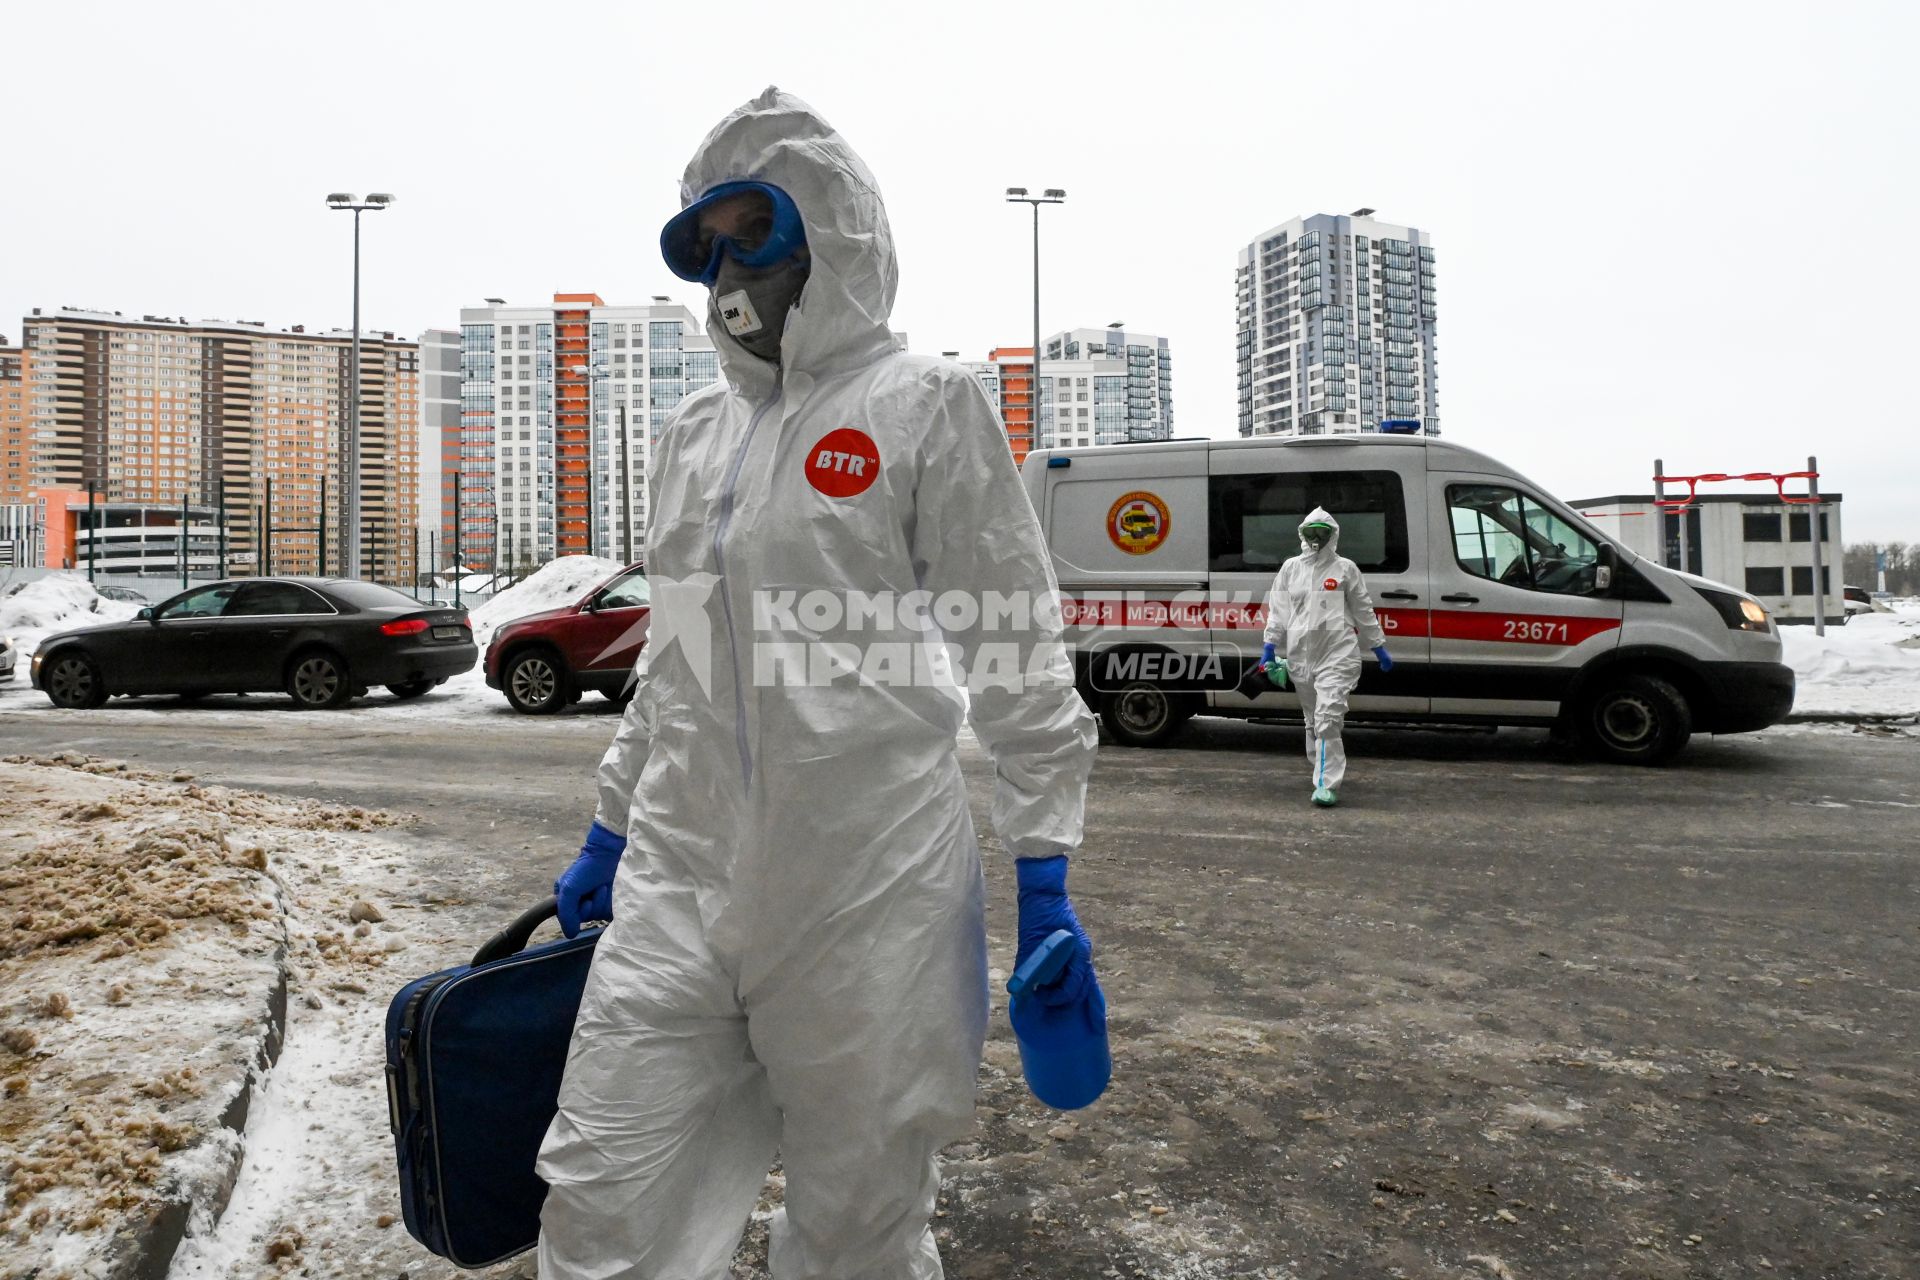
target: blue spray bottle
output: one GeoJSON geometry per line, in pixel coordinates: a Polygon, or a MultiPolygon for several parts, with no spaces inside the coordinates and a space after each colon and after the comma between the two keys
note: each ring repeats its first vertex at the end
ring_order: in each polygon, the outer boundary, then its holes
{"type": "Polygon", "coordinates": [[[1009,1011],[1027,1083],[1037,1099],[1059,1110],[1075,1110],[1089,1105],[1102,1094],[1112,1074],[1104,998],[1096,980],[1086,999],[1067,1006],[1047,1006],[1032,996],[1033,989],[1054,980],[1071,958],[1076,941],[1074,933],[1061,928],[1049,936],[1014,973],[1006,985],[1010,995],[1009,1011]]]}

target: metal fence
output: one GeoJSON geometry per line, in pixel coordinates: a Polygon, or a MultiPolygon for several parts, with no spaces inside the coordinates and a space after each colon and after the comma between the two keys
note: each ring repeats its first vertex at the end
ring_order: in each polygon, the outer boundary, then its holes
{"type": "MultiPolygon", "coordinates": [[[[143,603],[156,604],[173,596],[183,590],[179,573],[118,573],[96,572],[93,577],[94,587],[104,595],[113,596],[119,591],[132,592],[143,603]]],[[[59,576],[86,577],[86,569],[11,568],[0,565],[0,598],[40,578],[59,576]]],[[[416,597],[424,603],[453,604],[456,594],[453,587],[423,584],[417,590],[395,585],[394,590],[416,597]]],[[[477,591],[463,588],[459,593],[459,603],[469,608],[477,607],[497,593],[489,590],[477,591]]],[[[188,585],[220,580],[219,574],[209,571],[193,571],[188,576],[188,585]]]]}

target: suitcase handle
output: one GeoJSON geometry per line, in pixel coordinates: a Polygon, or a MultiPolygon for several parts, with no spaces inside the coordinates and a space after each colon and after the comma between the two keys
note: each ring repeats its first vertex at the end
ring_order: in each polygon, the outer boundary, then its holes
{"type": "Polygon", "coordinates": [[[471,964],[476,967],[516,954],[525,948],[535,930],[544,922],[557,916],[557,903],[553,898],[549,898],[538,905],[525,911],[508,926],[485,942],[474,955],[471,964]]]}

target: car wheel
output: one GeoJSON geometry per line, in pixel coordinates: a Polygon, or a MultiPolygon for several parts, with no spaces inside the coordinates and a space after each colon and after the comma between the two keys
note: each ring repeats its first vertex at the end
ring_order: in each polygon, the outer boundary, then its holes
{"type": "Polygon", "coordinates": [[[326,650],[308,650],[295,656],[287,669],[286,688],[297,709],[336,709],[346,704],[354,695],[354,687],[351,683],[344,662],[336,655],[326,650]]]}
{"type": "Polygon", "coordinates": [[[1650,765],[1669,761],[1687,742],[1692,732],[1692,710],[1683,695],[1670,682],[1651,675],[1637,674],[1616,678],[1587,700],[1580,718],[1581,735],[1588,748],[1602,758],[1616,763],[1650,765]]]}
{"type": "Polygon", "coordinates": [[[1194,712],[1185,700],[1150,682],[1138,680],[1108,693],[1102,702],[1100,715],[1111,735],[1124,746],[1153,747],[1161,745],[1173,738],[1194,712]]]}
{"type": "Polygon", "coordinates": [[[570,702],[572,694],[568,677],[563,665],[553,651],[537,648],[520,652],[509,661],[501,684],[511,705],[520,713],[538,715],[554,714],[570,702]]]}
{"type": "Polygon", "coordinates": [[[70,709],[94,709],[104,704],[108,695],[98,666],[84,651],[66,650],[48,660],[43,677],[43,686],[54,706],[70,709]]]}
{"type": "Polygon", "coordinates": [[[422,677],[412,681],[385,686],[396,699],[407,700],[418,698],[431,691],[439,682],[429,677],[422,677]]]}

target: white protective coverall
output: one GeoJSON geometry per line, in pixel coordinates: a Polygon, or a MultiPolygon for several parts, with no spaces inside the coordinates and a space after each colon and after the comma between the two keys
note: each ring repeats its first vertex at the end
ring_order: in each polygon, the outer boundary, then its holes
{"type": "Polygon", "coordinates": [[[964,714],[995,764],[992,823],[1014,857],[1049,857],[1078,848],[1096,733],[1061,644],[1057,604],[1019,619],[943,617],[940,635],[967,665],[983,644],[1015,644],[1036,678],[1017,686],[974,688],[966,711],[953,689],[865,672],[813,686],[793,682],[792,646],[828,642],[860,650],[876,639],[852,614],[764,604],[840,598],[845,591],[1053,597],[1052,569],[994,406],[960,365],[898,351],[887,323],[897,280],[893,243],[875,178],[843,139],[805,103],[772,88],[722,121],[702,144],[682,179],[683,206],[721,182],[750,179],[777,185],[798,204],[811,253],[811,275],[785,329],[780,365],[751,356],[708,308],[724,381],[687,397],[664,426],[654,458],[645,554],[655,605],[636,692],[599,770],[598,822],[629,837],[613,886],[614,919],[597,946],[539,1172],[549,1184],[538,1260],[544,1279],[709,1280],[723,1275],[778,1148],[785,1175],[784,1209],[772,1220],[771,1273],[780,1280],[929,1280],[943,1273],[928,1223],[938,1191],[937,1150],[970,1131],[988,1008],[981,863],[955,744],[964,714]]]}
{"type": "Polygon", "coordinates": [[[1344,778],[1346,762],[1342,733],[1349,697],[1361,674],[1361,651],[1382,647],[1386,642],[1360,569],[1351,561],[1338,555],[1339,525],[1323,508],[1315,508],[1302,523],[1328,523],[1335,532],[1318,551],[1302,544],[1302,554],[1284,561],[1269,592],[1264,638],[1288,664],[1289,679],[1299,695],[1306,729],[1304,745],[1314,770],[1314,786],[1337,790],[1344,778]]]}

